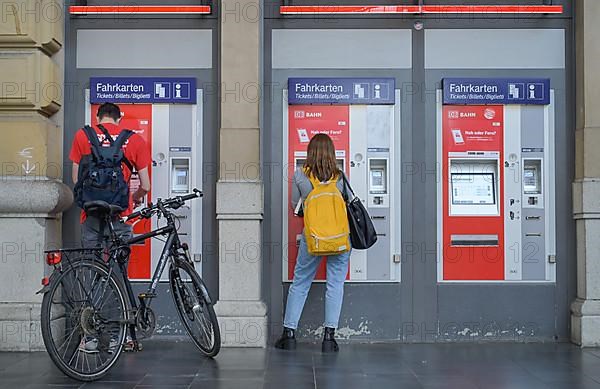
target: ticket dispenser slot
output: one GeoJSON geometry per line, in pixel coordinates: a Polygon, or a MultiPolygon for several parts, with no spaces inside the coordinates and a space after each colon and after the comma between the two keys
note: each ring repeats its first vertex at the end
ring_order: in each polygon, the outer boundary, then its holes
{"type": "MultiPolygon", "coordinates": [[[[304,153],[303,157],[300,158],[296,157],[295,160],[295,170],[302,169],[306,161],[306,153],[304,153]]],[[[345,159],[343,158],[338,158],[340,157],[336,158],[336,163],[337,167],[345,173],[346,173],[345,166],[345,159]]],[[[336,154],[340,154],[337,152],[336,150],[336,154]]]]}
{"type": "Polygon", "coordinates": [[[381,206],[389,206],[388,183],[389,183],[388,172],[388,159],[372,158],[368,162],[369,165],[368,169],[369,201],[369,205],[374,207],[381,206]]]}
{"type": "Polygon", "coordinates": [[[190,193],[190,158],[171,158],[171,193],[175,194],[180,193],[190,193]]]}

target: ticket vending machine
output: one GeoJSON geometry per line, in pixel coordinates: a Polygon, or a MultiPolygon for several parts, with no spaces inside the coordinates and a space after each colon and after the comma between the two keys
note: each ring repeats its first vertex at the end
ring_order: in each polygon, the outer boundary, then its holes
{"type": "Polygon", "coordinates": [[[443,91],[438,92],[438,153],[441,164],[441,179],[438,185],[438,238],[441,245],[438,264],[438,281],[553,282],[555,277],[554,154],[554,143],[553,95],[547,79],[443,79],[443,91]]]}
{"type": "MultiPolygon", "coordinates": [[[[151,152],[152,166],[150,166],[151,190],[146,197],[146,201],[156,202],[160,198],[167,198],[190,192],[194,187],[202,189],[202,90],[195,88],[195,78],[91,78],[85,122],[95,124],[97,109],[102,102],[112,102],[119,105],[122,114],[121,127],[131,129],[144,138],[151,152]],[[131,92],[114,92],[123,89],[131,92]]],[[[191,255],[197,271],[202,272],[202,201],[198,199],[187,203],[174,212],[180,225],[178,230],[181,240],[189,245],[191,255]]],[[[129,263],[129,277],[133,280],[149,280],[158,262],[162,247],[161,243],[148,240],[133,247],[129,263]]],[[[164,221],[153,218],[149,220],[139,220],[132,222],[134,234],[142,234],[163,225],[164,221]]],[[[139,184],[139,180],[134,176],[130,181],[130,192],[133,193],[139,184]]]]}
{"type": "MultiPolygon", "coordinates": [[[[306,158],[307,144],[316,133],[327,133],[334,143],[338,165],[347,175],[355,193],[363,202],[370,213],[378,235],[378,242],[368,250],[354,250],[351,255],[347,280],[351,282],[400,282],[400,180],[395,178],[395,164],[400,162],[399,99],[394,87],[394,79],[348,79],[314,78],[308,79],[290,78],[288,82],[289,90],[284,92],[283,100],[284,112],[284,154],[287,158],[287,179],[284,183],[283,200],[288,209],[284,214],[283,227],[283,281],[292,281],[299,240],[303,225],[303,219],[294,215],[296,205],[291,202],[292,179],[295,170],[301,168],[306,158]]],[[[326,277],[326,261],[322,261],[315,279],[322,282],[326,277]]]]}

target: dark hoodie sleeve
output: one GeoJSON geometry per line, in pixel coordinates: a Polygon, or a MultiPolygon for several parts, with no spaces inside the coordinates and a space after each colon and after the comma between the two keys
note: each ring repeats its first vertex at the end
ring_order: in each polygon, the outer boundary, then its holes
{"type": "Polygon", "coordinates": [[[301,197],[301,194],[298,183],[300,177],[299,176],[300,172],[297,169],[294,173],[291,192],[292,195],[291,198],[292,203],[290,205],[293,211],[296,207],[301,197]]]}

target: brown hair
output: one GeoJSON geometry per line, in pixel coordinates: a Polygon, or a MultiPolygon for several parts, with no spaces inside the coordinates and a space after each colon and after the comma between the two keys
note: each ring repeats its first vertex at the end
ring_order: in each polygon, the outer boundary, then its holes
{"type": "Polygon", "coordinates": [[[310,141],[307,152],[307,159],[303,166],[306,172],[307,176],[313,175],[321,182],[327,181],[334,178],[337,178],[340,172],[336,164],[335,148],[332,140],[328,135],[320,133],[314,136],[310,141]]]}

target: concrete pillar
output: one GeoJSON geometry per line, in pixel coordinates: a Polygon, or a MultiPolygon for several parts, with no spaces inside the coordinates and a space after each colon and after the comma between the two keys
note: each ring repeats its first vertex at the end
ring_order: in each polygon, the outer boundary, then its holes
{"type": "Polygon", "coordinates": [[[219,300],[216,306],[224,346],[265,347],[267,340],[267,325],[266,306],[262,299],[261,292],[262,267],[261,226],[263,211],[263,185],[260,175],[260,95],[262,38],[261,33],[261,4],[259,0],[223,0],[220,6],[220,36],[221,114],[219,180],[217,184],[217,215],[219,230],[219,300]]]}
{"type": "Polygon", "coordinates": [[[577,233],[577,298],[571,305],[572,341],[582,346],[600,346],[600,151],[600,71],[600,43],[597,39],[600,35],[600,25],[597,21],[600,16],[600,3],[596,0],[577,0],[576,5],[576,78],[577,103],[576,118],[576,176],[573,185],[573,209],[577,233]]]}
{"type": "Polygon", "coordinates": [[[39,350],[43,348],[39,321],[41,297],[34,293],[41,288],[41,279],[46,273],[43,250],[59,246],[61,242],[61,212],[72,203],[72,193],[62,182],[62,147],[63,141],[61,108],[63,92],[63,61],[62,48],[64,23],[63,2],[58,0],[13,0],[0,2],[0,157],[0,286],[0,350],[23,351],[39,350]]]}

